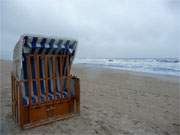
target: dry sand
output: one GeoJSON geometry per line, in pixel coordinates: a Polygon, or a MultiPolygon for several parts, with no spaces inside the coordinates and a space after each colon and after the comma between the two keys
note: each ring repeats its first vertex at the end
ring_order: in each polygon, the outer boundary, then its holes
{"type": "Polygon", "coordinates": [[[11,65],[10,61],[0,61],[1,70],[0,73],[0,99],[1,103],[0,108],[1,109],[0,122],[1,125],[0,134],[4,135],[18,134],[16,135],[24,134],[29,135],[33,134],[42,135],[60,134],[69,135],[92,135],[96,134],[105,135],[180,135],[180,88],[180,81],[178,77],[154,75],[149,74],[107,69],[90,67],[83,65],[74,65],[73,69],[73,73],[80,77],[81,81],[81,112],[80,116],[61,121],[58,121],[44,126],[22,131],[12,119],[11,108],[11,94],[10,75],[11,65]]]}

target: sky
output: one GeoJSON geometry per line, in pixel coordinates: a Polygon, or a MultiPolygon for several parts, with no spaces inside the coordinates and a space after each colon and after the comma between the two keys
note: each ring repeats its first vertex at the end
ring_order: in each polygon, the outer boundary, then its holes
{"type": "Polygon", "coordinates": [[[8,59],[12,58],[13,49],[21,34],[31,34],[60,37],[71,38],[77,39],[79,44],[78,45],[76,56],[78,58],[147,58],[180,57],[180,0],[0,0],[1,15],[0,20],[1,29],[0,46],[1,51],[0,58],[8,59]]]}

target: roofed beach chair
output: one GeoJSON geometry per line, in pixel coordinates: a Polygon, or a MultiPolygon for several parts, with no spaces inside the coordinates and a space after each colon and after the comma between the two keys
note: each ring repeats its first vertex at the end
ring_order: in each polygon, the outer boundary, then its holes
{"type": "Polygon", "coordinates": [[[23,35],[17,43],[14,49],[13,58],[13,68],[11,77],[12,79],[12,110],[14,118],[21,128],[28,128],[41,125],[50,122],[61,119],[68,118],[80,113],[80,93],[79,78],[72,76],[70,72],[72,63],[74,58],[77,45],[77,41],[70,39],[61,39],[57,38],[45,37],[30,35],[23,35]]]}

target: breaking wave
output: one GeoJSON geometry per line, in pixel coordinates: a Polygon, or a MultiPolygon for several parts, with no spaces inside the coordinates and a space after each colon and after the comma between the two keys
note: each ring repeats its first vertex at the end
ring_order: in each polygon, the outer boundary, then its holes
{"type": "Polygon", "coordinates": [[[172,75],[176,76],[180,76],[180,60],[177,58],[123,58],[105,59],[88,59],[83,58],[79,59],[75,59],[74,63],[81,64],[86,64],[94,66],[111,68],[116,69],[130,70],[131,71],[145,72],[159,74],[172,75]]]}

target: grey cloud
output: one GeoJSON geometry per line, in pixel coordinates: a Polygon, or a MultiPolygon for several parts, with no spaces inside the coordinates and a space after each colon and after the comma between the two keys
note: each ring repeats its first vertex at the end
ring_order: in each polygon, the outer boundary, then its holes
{"type": "Polygon", "coordinates": [[[1,14],[2,22],[2,42],[1,49],[3,52],[3,57],[11,58],[12,54],[12,50],[20,35],[26,33],[31,33],[64,37],[77,38],[79,42],[77,57],[104,58],[102,57],[175,57],[179,57],[179,47],[180,41],[179,36],[180,32],[179,27],[179,9],[177,5],[180,5],[179,0],[151,0],[147,1],[143,0],[114,0],[110,1],[106,0],[79,0],[75,1],[71,0],[47,0],[42,2],[35,0],[3,0],[1,3],[2,10],[1,14]]]}

